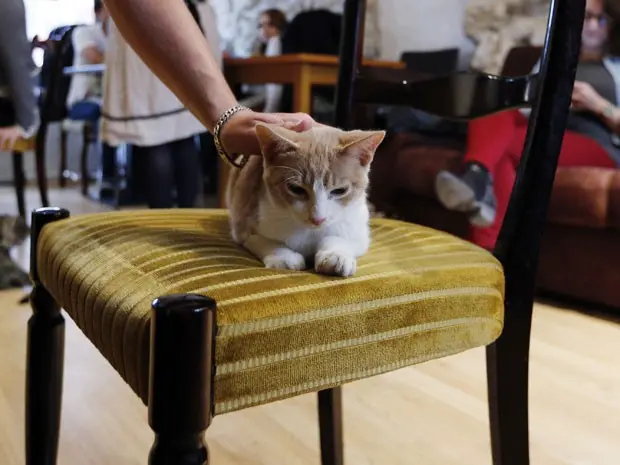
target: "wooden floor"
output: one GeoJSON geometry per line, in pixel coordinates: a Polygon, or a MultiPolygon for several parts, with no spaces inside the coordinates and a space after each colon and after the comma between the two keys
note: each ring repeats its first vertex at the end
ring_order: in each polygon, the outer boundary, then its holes
{"type": "MultiPolygon", "coordinates": [[[[344,389],[346,462],[357,465],[490,465],[484,362],[484,349],[477,349],[458,355],[348,385],[344,389]]],[[[538,304],[535,310],[531,364],[531,423],[532,465],[620,465],[620,323],[611,319],[557,306],[538,304]]],[[[145,465],[152,437],[146,421],[146,409],[69,319],[67,330],[62,432],[59,465],[145,465]]],[[[207,435],[214,465],[302,465],[319,464],[315,397],[310,395],[216,418],[207,435]]],[[[17,305],[21,292],[0,292],[0,464],[5,465],[23,465],[23,434],[25,338],[29,307],[17,305]]],[[[75,189],[64,192],[52,191],[50,200],[77,213],[102,209],[83,200],[75,189]]],[[[14,211],[14,199],[10,190],[0,188],[0,213],[14,211]]],[[[27,262],[28,252],[24,248],[16,254],[23,263],[27,262]]],[[[29,207],[37,207],[37,197],[29,193],[29,207]]]]}

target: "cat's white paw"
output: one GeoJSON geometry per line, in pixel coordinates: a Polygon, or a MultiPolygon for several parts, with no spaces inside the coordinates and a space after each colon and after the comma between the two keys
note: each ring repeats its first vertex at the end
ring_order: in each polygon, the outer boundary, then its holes
{"type": "Polygon", "coordinates": [[[355,257],[345,253],[334,251],[318,251],[315,257],[315,270],[317,273],[347,277],[355,274],[357,265],[357,261],[355,257]]]}
{"type": "Polygon", "coordinates": [[[292,250],[279,249],[276,253],[264,257],[263,261],[266,267],[266,268],[283,269],[295,270],[300,271],[305,269],[306,265],[304,257],[300,254],[292,250]]]}

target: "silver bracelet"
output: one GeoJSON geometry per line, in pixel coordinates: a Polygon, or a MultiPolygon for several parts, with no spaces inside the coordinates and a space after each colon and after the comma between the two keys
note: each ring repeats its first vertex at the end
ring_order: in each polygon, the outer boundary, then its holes
{"type": "Polygon", "coordinates": [[[252,111],[248,108],[239,104],[230,108],[223,113],[218,120],[215,125],[213,132],[214,141],[216,149],[220,157],[231,166],[240,169],[247,163],[249,156],[244,154],[233,154],[233,156],[229,155],[224,149],[220,140],[220,133],[222,128],[229,119],[237,112],[245,110],[252,111]]]}

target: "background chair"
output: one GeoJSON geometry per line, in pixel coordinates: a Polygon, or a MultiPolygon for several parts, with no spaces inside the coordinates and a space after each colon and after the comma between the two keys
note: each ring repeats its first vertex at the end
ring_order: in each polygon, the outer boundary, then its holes
{"type": "Polygon", "coordinates": [[[448,48],[446,49],[426,51],[410,51],[401,53],[401,59],[405,64],[406,68],[414,70],[423,73],[435,75],[448,74],[452,73],[456,71],[460,52],[458,48],[448,48]]]}
{"type": "MultiPolygon", "coordinates": [[[[21,138],[17,140],[12,150],[12,158],[14,185],[16,196],[19,215],[26,220],[25,192],[26,180],[24,171],[23,160],[24,153],[33,152],[35,157],[37,182],[41,199],[41,206],[48,207],[47,181],[45,167],[45,139],[44,132],[41,128],[44,123],[42,121],[38,131],[34,135],[27,139],[21,138]]],[[[14,109],[12,103],[7,100],[2,100],[0,111],[3,120],[11,122],[14,121],[14,109]]]]}
{"type": "Polygon", "coordinates": [[[574,82],[584,10],[584,1],[554,0],[540,77],[500,78],[464,72],[444,77],[403,79],[403,73],[379,80],[360,67],[364,0],[346,0],[343,25],[340,74],[336,103],[336,123],[351,128],[355,104],[410,104],[445,117],[469,118],[530,104],[536,95],[524,156],[495,256],[452,236],[394,220],[372,220],[376,241],[358,268],[361,281],[332,279],[309,273],[270,271],[230,241],[226,212],[210,210],[119,212],[70,218],[67,210],[43,208],[33,214],[31,267],[33,315],[29,323],[26,393],[27,465],[55,462],[60,418],[64,322],[61,305],[149,408],[149,423],[157,435],[150,457],[150,464],[207,464],[208,454],[203,436],[213,416],[310,392],[318,392],[321,456],[323,465],[343,464],[341,384],[496,341],[488,350],[489,398],[494,465],[524,465],[529,462],[527,396],[529,336],[538,248],[574,82]],[[473,294],[473,300],[441,293],[454,279],[468,286],[485,286],[489,293],[473,294]],[[436,250],[456,252],[462,262],[436,254],[422,255],[415,237],[438,242],[436,250]],[[425,302],[423,309],[410,301],[425,284],[448,301],[425,302]],[[425,273],[419,262],[443,265],[446,274],[425,273]],[[412,268],[399,268],[394,257],[415,258],[412,268]],[[375,265],[388,273],[380,279],[371,271],[375,265]],[[471,265],[472,257],[481,268],[461,270],[471,265]],[[504,317],[506,330],[499,337],[504,317]],[[534,83],[535,93],[525,92],[534,83]],[[431,318],[423,323],[419,315],[431,318]]]}
{"type": "MultiPolygon", "coordinates": [[[[339,55],[342,21],[342,16],[325,9],[311,9],[299,13],[292,19],[283,33],[281,38],[282,46],[282,54],[297,54],[301,53],[331,55],[339,55]]],[[[330,121],[333,117],[333,103],[335,96],[334,86],[314,86],[312,90],[313,103],[312,114],[319,121],[330,121]]],[[[281,111],[293,111],[293,88],[291,84],[283,84],[281,103],[281,111]]]]}
{"type": "Polygon", "coordinates": [[[13,148],[12,155],[14,184],[16,195],[19,216],[26,219],[26,212],[25,193],[26,181],[23,164],[23,154],[29,152],[34,152],[35,158],[37,180],[41,201],[41,205],[45,207],[49,206],[47,187],[47,182],[45,168],[45,158],[44,141],[38,133],[31,138],[18,140],[13,148]]]}

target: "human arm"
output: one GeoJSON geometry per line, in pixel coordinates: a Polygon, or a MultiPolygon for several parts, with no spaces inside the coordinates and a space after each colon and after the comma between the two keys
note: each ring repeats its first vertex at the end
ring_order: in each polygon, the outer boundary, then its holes
{"type": "Polygon", "coordinates": [[[22,0],[1,0],[0,5],[0,66],[1,72],[7,86],[6,90],[14,108],[16,126],[11,128],[11,136],[7,136],[10,129],[6,128],[2,131],[2,145],[4,146],[7,140],[14,142],[16,134],[27,137],[33,134],[37,127],[38,123],[37,109],[34,91],[34,83],[31,76],[32,67],[31,45],[26,35],[25,8],[22,0]]]}
{"type": "MultiPolygon", "coordinates": [[[[205,126],[209,131],[213,131],[217,121],[224,112],[238,103],[208,46],[205,38],[185,4],[180,0],[163,1],[141,0],[106,0],[106,4],[118,29],[127,42],[147,65],[175,94],[183,103],[205,126]]],[[[222,143],[228,152],[249,154],[260,153],[254,127],[257,122],[280,123],[299,130],[309,128],[313,123],[309,116],[300,114],[284,115],[266,114],[244,111],[235,113],[223,127],[220,134],[222,143]]]]}
{"type": "Polygon", "coordinates": [[[100,64],[104,62],[104,54],[97,47],[92,46],[85,48],[82,52],[82,58],[90,64],[100,64]]]}
{"type": "Polygon", "coordinates": [[[589,112],[595,115],[615,134],[620,133],[620,108],[597,93],[589,83],[581,81],[576,81],[574,85],[571,108],[575,111],[584,111],[589,112]]]}
{"type": "Polygon", "coordinates": [[[73,47],[76,53],[79,53],[84,62],[90,64],[99,64],[104,63],[105,57],[105,37],[100,25],[96,24],[93,25],[83,26],[75,28],[72,37],[73,47]]]}

